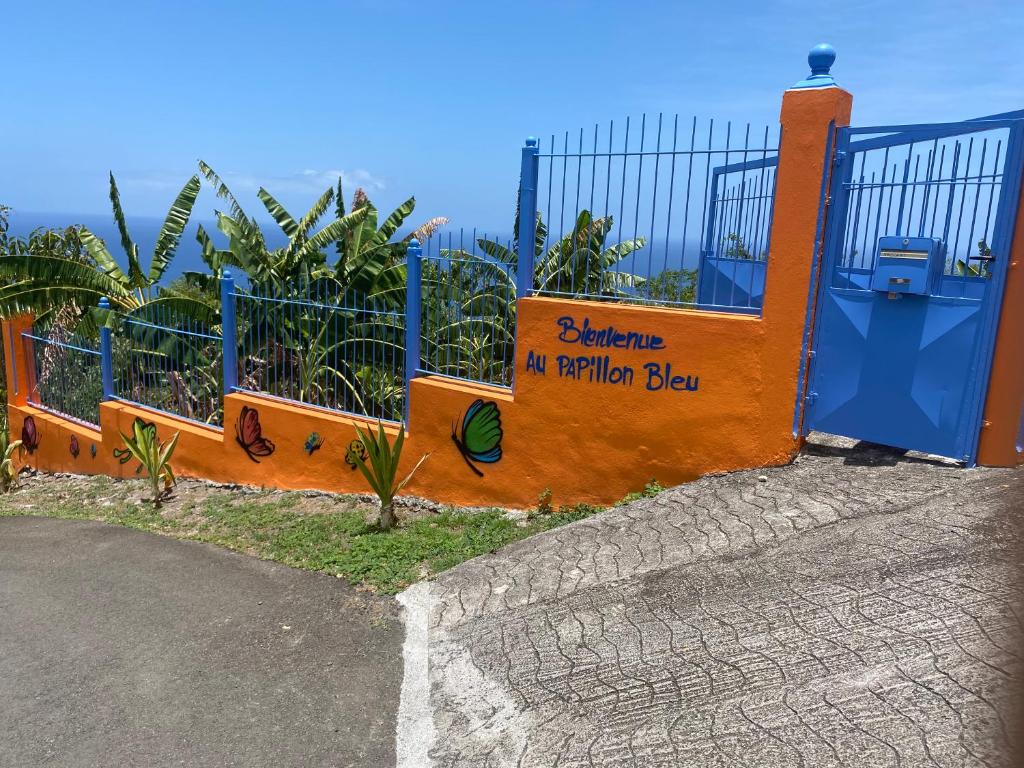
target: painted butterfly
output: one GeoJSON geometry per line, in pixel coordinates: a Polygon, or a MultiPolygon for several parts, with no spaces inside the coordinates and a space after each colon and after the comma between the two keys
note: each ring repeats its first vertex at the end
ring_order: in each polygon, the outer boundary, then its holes
{"type": "Polygon", "coordinates": [[[249,458],[255,463],[260,463],[258,457],[268,457],[275,451],[275,444],[267,438],[262,436],[262,431],[257,410],[243,405],[236,424],[236,440],[246,453],[249,458]]]}
{"type": "Polygon", "coordinates": [[[70,438],[70,442],[69,451],[73,458],[78,458],[80,451],[79,442],[76,435],[72,435],[70,438]]]}
{"type": "Polygon", "coordinates": [[[39,447],[39,437],[35,421],[33,416],[29,415],[24,418],[21,436],[21,441],[24,448],[31,454],[39,447]]]}
{"type": "Polygon", "coordinates": [[[311,455],[322,447],[324,443],[324,438],[314,431],[307,437],[304,448],[310,456],[311,455]]]}
{"type": "Polygon", "coordinates": [[[358,465],[356,460],[361,460],[364,462],[369,458],[365,447],[361,441],[357,439],[351,442],[346,450],[345,459],[345,463],[349,466],[352,471],[356,470],[358,465]]]}
{"type": "Polygon", "coordinates": [[[486,402],[478,398],[468,408],[462,420],[461,432],[457,432],[457,425],[453,424],[451,438],[469,467],[478,476],[483,477],[483,473],[473,463],[494,464],[502,458],[501,441],[503,437],[499,408],[494,401],[486,402]]]}

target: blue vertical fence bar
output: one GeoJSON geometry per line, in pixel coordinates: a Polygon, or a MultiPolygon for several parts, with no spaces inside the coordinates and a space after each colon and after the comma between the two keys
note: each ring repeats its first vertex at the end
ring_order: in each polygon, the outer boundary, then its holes
{"type": "Polygon", "coordinates": [[[500,240],[476,231],[466,232],[461,229],[455,237],[451,232],[428,239],[422,255],[421,332],[420,371],[500,387],[510,387],[512,382],[514,342],[516,323],[516,267],[511,258],[517,246],[512,239],[500,240]]]}
{"type": "Polygon", "coordinates": [[[536,231],[537,196],[539,172],[539,150],[537,138],[528,137],[522,150],[519,206],[518,259],[516,280],[517,298],[530,296],[533,290],[534,254],[536,231]]]}
{"type": "MultiPolygon", "coordinates": [[[[543,241],[535,268],[535,291],[545,296],[760,313],[774,199],[778,141],[773,128],[708,120],[702,127],[698,121],[660,114],[633,120],[553,135],[536,149],[539,177],[536,193],[539,238],[543,241]]],[[[523,174],[530,167],[524,148],[523,174]]],[[[522,198],[529,196],[528,184],[524,184],[522,198]]],[[[520,244],[528,233],[520,231],[520,244]]]]}
{"type": "Polygon", "coordinates": [[[103,324],[100,329],[101,378],[103,399],[110,400],[115,398],[115,390],[113,372],[112,331],[107,325],[110,307],[109,300],[105,297],[99,300],[99,307],[103,312],[103,324]]]}
{"type": "Polygon", "coordinates": [[[420,367],[421,353],[422,287],[422,249],[417,239],[412,239],[407,250],[407,288],[405,342],[405,389],[404,412],[407,421],[409,416],[411,393],[410,383],[420,367]]]}
{"type": "Polygon", "coordinates": [[[230,271],[224,270],[220,282],[221,298],[222,344],[223,393],[225,397],[237,389],[237,345],[236,336],[237,330],[235,296],[234,298],[235,286],[234,281],[230,271]]]}

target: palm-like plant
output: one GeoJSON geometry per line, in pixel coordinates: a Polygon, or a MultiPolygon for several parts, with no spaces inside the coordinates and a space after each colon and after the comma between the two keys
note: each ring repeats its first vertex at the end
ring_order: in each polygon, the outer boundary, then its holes
{"type": "MultiPolygon", "coordinates": [[[[189,294],[160,284],[175,254],[201,188],[199,176],[190,177],[175,198],[160,229],[147,267],[143,263],[139,248],[130,235],[115,178],[110,173],[110,200],[127,266],[125,271],[111,254],[105,242],[83,226],[35,235],[26,243],[7,241],[0,263],[0,317],[27,311],[35,313],[37,328],[47,329],[52,339],[65,340],[75,331],[87,339],[94,339],[101,323],[117,328],[120,349],[131,349],[132,370],[118,365],[119,391],[132,382],[133,391],[126,396],[160,407],[166,404],[155,401],[172,391],[176,382],[183,380],[177,367],[191,365],[182,357],[195,357],[191,337],[183,336],[174,356],[167,353],[167,335],[144,330],[146,323],[171,322],[182,327],[211,326],[220,321],[216,298],[198,293],[189,294]],[[105,297],[110,301],[111,311],[95,309],[100,299],[105,297]],[[145,392],[137,391],[139,382],[145,382],[145,392]]],[[[179,387],[178,400],[219,398],[219,384],[211,381],[200,394],[179,387]]],[[[39,385],[45,387],[48,372],[58,376],[69,376],[69,371],[44,368],[39,385]]],[[[196,370],[213,370],[212,366],[199,364],[196,370]]],[[[188,416],[180,408],[167,408],[188,416]]]]}
{"type": "MultiPolygon", "coordinates": [[[[325,191],[306,214],[297,220],[263,187],[257,195],[289,241],[281,248],[270,250],[258,224],[246,214],[223,180],[202,161],[199,169],[229,206],[228,213],[218,213],[218,229],[229,238],[229,248],[219,251],[202,227],[197,234],[205,261],[215,275],[226,266],[235,266],[247,274],[253,296],[240,316],[239,341],[240,378],[246,385],[314,404],[389,418],[400,416],[402,391],[392,375],[404,347],[401,326],[388,320],[404,310],[406,274],[404,255],[412,236],[427,236],[447,220],[433,219],[399,241],[394,236],[415,207],[414,197],[407,200],[378,225],[378,212],[362,190],[357,190],[347,211],[341,185],[325,191]],[[313,232],[334,202],[335,220],[313,232]],[[334,242],[337,259],[330,264],[325,249],[334,242]]],[[[198,283],[204,278],[190,275],[198,283]]]]}
{"type": "Polygon", "coordinates": [[[511,385],[514,330],[515,295],[514,278],[508,265],[469,255],[462,251],[442,250],[442,260],[425,260],[422,269],[424,287],[422,324],[425,334],[420,344],[429,369],[438,373],[499,385],[511,385]]]}
{"type": "MultiPolygon", "coordinates": [[[[618,265],[627,257],[645,246],[645,238],[625,240],[610,246],[605,242],[614,225],[613,216],[594,218],[588,210],[581,210],[572,230],[545,250],[549,231],[538,212],[534,256],[534,289],[539,292],[573,296],[599,296],[613,298],[626,298],[644,285],[644,278],[621,270],[618,265]]],[[[519,253],[492,240],[480,239],[477,243],[483,253],[490,258],[513,267],[518,265],[519,253]]],[[[515,270],[506,270],[501,273],[511,277],[515,270]]],[[[518,214],[515,228],[518,233],[518,214]]]]}
{"type": "Polygon", "coordinates": [[[397,208],[378,226],[378,211],[362,190],[357,188],[347,213],[340,178],[336,187],[327,189],[304,216],[296,220],[272,194],[261,187],[256,195],[289,240],[286,246],[271,250],[257,222],[246,214],[226,184],[207,163],[200,161],[199,169],[215,189],[217,196],[228,202],[229,213],[218,212],[218,227],[229,239],[229,249],[219,251],[201,225],[197,234],[205,261],[217,277],[224,266],[234,266],[244,271],[253,285],[263,288],[273,285],[284,287],[304,281],[330,278],[346,293],[399,295],[395,289],[405,285],[404,257],[409,241],[414,237],[424,238],[448,221],[443,218],[431,219],[399,241],[392,239],[415,207],[415,198],[410,198],[397,208]],[[334,202],[336,218],[314,234],[314,229],[334,202]],[[333,242],[338,256],[334,265],[329,264],[325,250],[333,242]]]}
{"type": "Polygon", "coordinates": [[[79,228],[78,236],[88,258],[82,258],[73,253],[45,253],[17,252],[0,256],[0,278],[6,283],[0,290],[0,315],[5,316],[27,311],[41,315],[55,309],[73,307],[86,318],[102,297],[108,298],[114,310],[134,314],[151,302],[157,301],[208,317],[210,308],[189,298],[162,291],[157,287],[173,258],[200,189],[200,179],[195,175],[187,181],[171,206],[158,235],[147,270],[143,269],[138,246],[129,234],[115,179],[111,172],[109,179],[112,210],[127,260],[127,273],[122,269],[100,238],[84,227],[79,228]]]}

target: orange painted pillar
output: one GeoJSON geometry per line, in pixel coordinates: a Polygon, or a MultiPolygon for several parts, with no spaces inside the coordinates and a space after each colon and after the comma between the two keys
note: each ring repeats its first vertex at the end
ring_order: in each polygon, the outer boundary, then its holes
{"type": "Polygon", "coordinates": [[[1020,433],[1024,411],[1024,193],[1019,203],[1011,242],[1005,287],[979,445],[978,463],[991,466],[1014,466],[1024,462],[1020,433]]]}
{"type": "Polygon", "coordinates": [[[8,404],[16,406],[23,406],[27,404],[27,399],[34,371],[29,365],[34,362],[30,360],[26,352],[26,347],[21,334],[26,331],[31,332],[34,318],[30,313],[2,321],[2,338],[7,388],[8,404]]]}
{"type": "Polygon", "coordinates": [[[849,125],[853,95],[835,85],[828,72],[835,55],[830,46],[816,46],[808,57],[813,75],[784,93],[780,118],[781,138],[763,311],[765,334],[763,398],[765,426],[774,435],[788,435],[791,441],[806,318],[815,309],[809,299],[812,285],[817,285],[821,253],[817,242],[823,174],[834,166],[826,154],[833,128],[849,125]]]}

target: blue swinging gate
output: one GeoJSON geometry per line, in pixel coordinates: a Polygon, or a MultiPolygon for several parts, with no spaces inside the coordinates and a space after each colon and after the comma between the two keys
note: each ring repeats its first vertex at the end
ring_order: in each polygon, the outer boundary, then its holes
{"type": "Polygon", "coordinates": [[[959,123],[837,129],[830,198],[825,198],[825,233],[805,399],[803,433],[816,430],[901,448],[918,450],[974,464],[1020,190],[1024,143],[1024,111],[959,123]]]}

